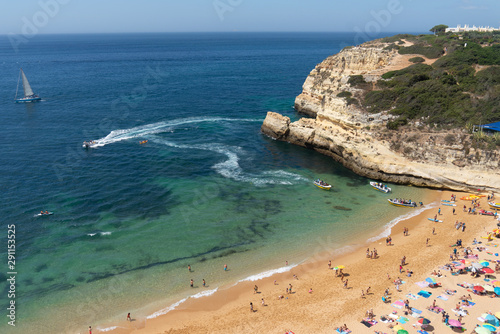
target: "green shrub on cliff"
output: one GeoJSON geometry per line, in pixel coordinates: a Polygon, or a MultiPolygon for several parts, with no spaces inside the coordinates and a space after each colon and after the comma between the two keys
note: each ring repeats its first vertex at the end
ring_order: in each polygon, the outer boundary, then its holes
{"type": "Polygon", "coordinates": [[[361,75],[351,75],[348,80],[348,85],[349,83],[352,87],[357,86],[361,84],[366,84],[366,82],[363,76],[361,75]]]}
{"type": "Polygon", "coordinates": [[[410,62],[415,63],[421,63],[425,61],[425,59],[421,57],[413,57],[409,59],[410,62]]]}
{"type": "Polygon", "coordinates": [[[401,54],[419,54],[431,59],[439,58],[444,52],[442,48],[435,46],[411,45],[413,46],[403,47],[401,47],[398,52],[401,54]]]}
{"type": "Polygon", "coordinates": [[[442,56],[431,65],[419,62],[402,69],[385,73],[378,82],[375,90],[367,92],[361,102],[366,111],[375,113],[385,111],[397,117],[386,124],[389,129],[395,129],[417,119],[422,123],[441,128],[452,128],[468,124],[488,123],[500,120],[500,34],[486,33],[482,34],[471,34],[471,39],[466,33],[461,36],[449,34],[439,36],[425,35],[414,37],[414,46],[401,48],[399,53],[418,53],[430,58],[442,56]],[[445,49],[447,54],[441,56],[445,49]],[[477,65],[485,66],[479,69],[477,65]]]}

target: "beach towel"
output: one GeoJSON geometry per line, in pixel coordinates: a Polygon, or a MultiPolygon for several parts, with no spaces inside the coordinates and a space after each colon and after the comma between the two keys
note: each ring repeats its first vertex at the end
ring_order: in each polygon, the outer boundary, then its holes
{"type": "Polygon", "coordinates": [[[351,330],[343,331],[342,332],[338,329],[336,329],[337,332],[341,334],[347,334],[353,332],[351,330]]]}
{"type": "Polygon", "coordinates": [[[401,315],[398,319],[399,322],[403,324],[407,323],[409,320],[410,319],[402,316],[401,315]]]}
{"type": "Polygon", "coordinates": [[[420,281],[422,282],[416,282],[415,284],[419,285],[418,286],[423,288],[428,287],[429,283],[424,281],[420,281]]]}
{"type": "Polygon", "coordinates": [[[372,324],[364,320],[362,320],[361,323],[367,327],[369,328],[373,326],[372,324]]]}
{"type": "Polygon", "coordinates": [[[396,308],[401,309],[403,308],[404,304],[401,300],[399,300],[395,302],[391,305],[396,308]]]}
{"type": "MultiPolygon", "coordinates": [[[[469,300],[469,305],[462,304],[462,307],[471,307],[475,305],[475,303],[470,301],[469,300]]],[[[466,301],[461,301],[464,302],[466,301]]]]}
{"type": "Polygon", "coordinates": [[[412,312],[417,314],[421,314],[422,312],[423,311],[413,308],[411,308],[412,312]]]}
{"type": "Polygon", "coordinates": [[[444,294],[437,297],[437,298],[441,299],[445,301],[446,301],[450,298],[446,295],[444,294]]]}
{"type": "Polygon", "coordinates": [[[406,295],[406,297],[413,300],[416,300],[420,297],[411,293],[410,293],[406,295]]]}
{"type": "Polygon", "coordinates": [[[442,308],[438,307],[433,307],[435,308],[429,307],[428,310],[435,313],[440,314],[443,310],[442,308]]]}
{"type": "Polygon", "coordinates": [[[478,317],[477,319],[481,322],[485,322],[485,319],[482,317],[478,317]]]}
{"type": "Polygon", "coordinates": [[[430,334],[426,331],[422,330],[418,330],[417,333],[422,334],[430,334]]]}
{"type": "Polygon", "coordinates": [[[420,290],[422,291],[418,292],[418,296],[419,295],[425,298],[428,298],[433,294],[424,290],[420,290]]]}
{"type": "Polygon", "coordinates": [[[448,289],[444,292],[449,295],[453,295],[458,291],[456,290],[452,290],[448,289]]]}

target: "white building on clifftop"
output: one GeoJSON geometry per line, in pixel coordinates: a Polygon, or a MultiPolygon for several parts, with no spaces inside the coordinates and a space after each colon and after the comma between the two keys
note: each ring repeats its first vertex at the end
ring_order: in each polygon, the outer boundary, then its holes
{"type": "Polygon", "coordinates": [[[483,27],[482,26],[478,27],[477,28],[474,24],[471,28],[469,25],[464,25],[463,27],[459,25],[456,26],[458,27],[452,28],[446,28],[445,32],[450,32],[454,33],[463,32],[475,31],[480,32],[487,32],[500,31],[500,28],[495,28],[487,26],[483,27]]]}

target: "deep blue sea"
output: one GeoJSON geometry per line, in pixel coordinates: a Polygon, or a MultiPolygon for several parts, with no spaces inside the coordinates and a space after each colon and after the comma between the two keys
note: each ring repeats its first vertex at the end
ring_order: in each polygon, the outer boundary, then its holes
{"type": "MultiPolygon", "coordinates": [[[[15,52],[5,36],[0,39],[0,184],[3,204],[0,285],[0,333],[79,333],[92,325],[95,330],[121,325],[129,311],[140,321],[166,312],[185,298],[213,293],[220,287],[263,273],[284,270],[285,259],[291,267],[322,251],[343,252],[367,240],[358,236],[377,236],[409,211],[386,204],[387,195],[375,192],[368,186],[368,179],[356,175],[319,153],[262,136],[259,129],[268,111],[277,111],[295,120],[299,118],[292,105],[310,71],[325,58],[340,51],[340,45],[353,44],[354,34],[342,33],[183,33],[175,34],[37,35],[15,52]],[[25,71],[33,90],[44,99],[39,103],[15,104],[14,99],[20,66],[25,71]],[[15,225],[15,298],[8,298],[7,225],[15,225]],[[16,301],[16,328],[7,325],[6,309],[11,299],[16,301]],[[323,191],[311,184],[318,177],[334,185],[332,191],[323,191]],[[97,140],[97,148],[82,149],[82,141],[97,140]],[[42,210],[54,212],[51,216],[34,216],[42,210]],[[189,288],[189,279],[195,280],[195,289],[189,288]],[[202,278],[209,286],[201,287],[202,278]],[[225,263],[230,270],[222,271],[225,263]]],[[[396,197],[419,200],[426,190],[392,185],[396,197]]]]}

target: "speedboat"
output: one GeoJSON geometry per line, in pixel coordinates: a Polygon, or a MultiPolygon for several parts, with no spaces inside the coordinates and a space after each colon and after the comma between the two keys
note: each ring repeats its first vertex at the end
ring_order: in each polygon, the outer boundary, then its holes
{"type": "Polygon", "coordinates": [[[314,185],[315,185],[320,188],[326,190],[330,190],[332,186],[327,183],[319,179],[314,181],[314,185]]]}
{"type": "Polygon", "coordinates": [[[417,204],[415,202],[411,201],[402,200],[398,199],[388,199],[389,203],[396,206],[405,207],[413,207],[413,208],[417,207],[417,204]]]}
{"type": "Polygon", "coordinates": [[[82,145],[82,147],[86,149],[91,148],[96,144],[96,141],[92,141],[94,140],[90,141],[84,141],[82,145]]]}
{"type": "Polygon", "coordinates": [[[381,183],[374,182],[370,182],[370,184],[373,188],[382,192],[387,193],[391,192],[391,188],[390,188],[385,185],[381,183]]]}

